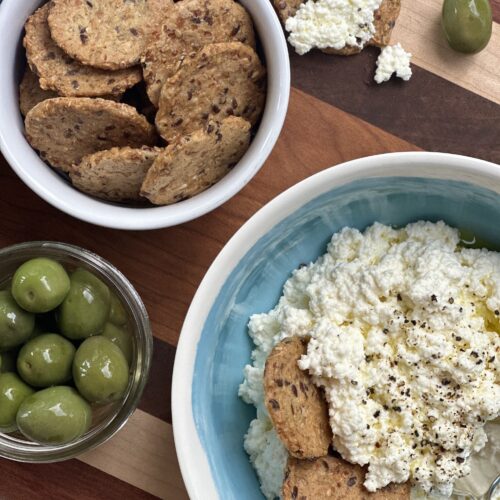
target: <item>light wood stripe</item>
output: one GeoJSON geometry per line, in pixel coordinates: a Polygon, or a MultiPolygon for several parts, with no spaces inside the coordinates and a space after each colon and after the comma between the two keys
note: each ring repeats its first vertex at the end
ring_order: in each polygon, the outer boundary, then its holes
{"type": "Polygon", "coordinates": [[[400,42],[406,50],[413,54],[412,62],[421,67],[458,85],[495,102],[500,104],[500,25],[493,22],[493,35],[488,45],[480,54],[468,55],[456,53],[448,46],[441,30],[441,0],[403,0],[401,13],[393,33],[391,44],[400,42]]]}
{"type": "Polygon", "coordinates": [[[108,442],[98,448],[79,457],[81,461],[160,498],[171,500],[182,500],[188,498],[178,465],[174,444],[172,426],[165,422],[138,409],[132,416],[124,428],[108,442]]]}

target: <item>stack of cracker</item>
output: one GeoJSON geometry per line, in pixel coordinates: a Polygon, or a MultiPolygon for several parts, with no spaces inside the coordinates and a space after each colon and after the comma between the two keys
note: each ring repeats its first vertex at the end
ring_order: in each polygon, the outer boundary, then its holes
{"type": "Polygon", "coordinates": [[[244,8],[233,0],[185,0],[175,3],[169,0],[51,0],[35,12],[26,22],[24,43],[28,64],[20,88],[20,109],[25,118],[26,137],[43,159],[58,171],[67,174],[76,188],[95,197],[114,202],[148,201],[158,205],[170,204],[192,197],[216,183],[234,167],[249,147],[252,130],[258,124],[265,104],[266,72],[255,50],[255,35],[252,22],[244,8]]]}
{"type": "Polygon", "coordinates": [[[309,374],[298,367],[298,361],[307,351],[307,341],[299,337],[291,337],[285,339],[275,346],[266,361],[264,376],[265,403],[276,433],[288,451],[289,455],[282,491],[282,500],[311,499],[352,500],[370,499],[377,500],[408,500],[410,496],[410,484],[392,484],[374,493],[369,492],[363,487],[365,468],[349,463],[341,458],[332,448],[332,436],[326,399],[321,389],[315,386],[309,374]]]}

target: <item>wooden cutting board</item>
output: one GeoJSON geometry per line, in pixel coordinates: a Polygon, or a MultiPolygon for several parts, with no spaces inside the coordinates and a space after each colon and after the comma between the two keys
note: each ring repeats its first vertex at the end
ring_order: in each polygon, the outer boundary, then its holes
{"type": "Polygon", "coordinates": [[[500,162],[500,0],[493,0],[495,21],[493,37],[487,49],[476,56],[460,56],[448,49],[439,30],[440,0],[403,0],[403,8],[393,38],[414,54],[413,78],[407,83],[396,81],[377,86],[372,80],[378,50],[370,49],[355,57],[341,58],[316,52],[300,57],[291,53],[293,89],[285,127],[273,153],[259,173],[245,189],[219,209],[195,221],[173,228],[148,232],[122,232],[92,226],[62,214],[44,202],[25,187],[0,156],[0,246],[40,239],[65,241],[91,249],[110,261],[126,274],[141,295],[151,316],[155,340],[155,352],[150,380],[138,410],[121,432],[108,443],[82,457],[65,463],[35,466],[0,460],[0,499],[49,498],[146,498],[150,495],[168,499],[187,498],[176,460],[171,424],[170,389],[175,349],[184,317],[198,285],[214,258],[237,229],[264,204],[288,187],[318,171],[347,160],[380,153],[421,149],[459,153],[500,162]]]}

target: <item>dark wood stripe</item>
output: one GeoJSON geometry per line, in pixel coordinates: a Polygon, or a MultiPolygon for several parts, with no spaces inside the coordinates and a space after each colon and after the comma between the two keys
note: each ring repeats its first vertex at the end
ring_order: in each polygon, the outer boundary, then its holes
{"type": "Polygon", "coordinates": [[[292,75],[293,86],[359,117],[426,150],[458,153],[485,159],[500,163],[500,143],[499,139],[500,106],[414,65],[413,76],[409,83],[396,79],[378,86],[373,80],[375,62],[378,56],[378,49],[368,48],[360,54],[352,57],[329,56],[316,50],[304,56],[298,56],[291,49],[292,75]]]}
{"type": "Polygon", "coordinates": [[[172,422],[171,409],[171,387],[173,367],[176,349],[168,344],[160,340],[155,338],[154,347],[153,361],[148,382],[141,401],[139,405],[140,409],[154,416],[170,423],[172,422]]]}
{"type": "Polygon", "coordinates": [[[131,485],[77,460],[70,460],[63,463],[34,465],[35,464],[21,464],[1,459],[0,464],[2,478],[0,482],[0,498],[7,500],[48,499],[73,500],[77,498],[82,500],[119,499],[133,500],[138,499],[151,499],[155,497],[131,485]]]}
{"type": "Polygon", "coordinates": [[[500,0],[491,0],[491,4],[494,22],[500,23],[500,0]]]}

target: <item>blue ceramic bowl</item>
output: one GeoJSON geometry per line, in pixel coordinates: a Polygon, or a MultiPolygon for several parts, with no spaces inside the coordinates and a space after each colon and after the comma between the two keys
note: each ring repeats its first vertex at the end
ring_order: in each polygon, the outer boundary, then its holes
{"type": "Polygon", "coordinates": [[[252,344],[247,332],[248,316],[273,308],[281,295],[283,284],[300,263],[312,261],[325,252],[331,235],[347,225],[362,230],[376,221],[398,227],[421,219],[434,221],[443,220],[451,226],[470,231],[496,248],[500,248],[500,167],[480,160],[439,153],[400,153],[359,159],[324,171],[289,189],[263,208],[240,229],[218,256],[200,286],[187,315],[179,343],[174,371],[172,408],[176,448],[186,486],[192,499],[262,499],[257,478],[243,448],[243,438],[250,422],[255,416],[255,409],[238,399],[237,390],[243,378],[243,366],[249,362],[252,344]]]}

